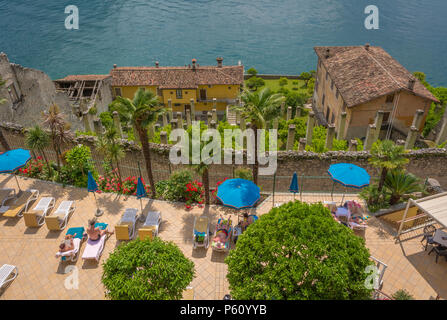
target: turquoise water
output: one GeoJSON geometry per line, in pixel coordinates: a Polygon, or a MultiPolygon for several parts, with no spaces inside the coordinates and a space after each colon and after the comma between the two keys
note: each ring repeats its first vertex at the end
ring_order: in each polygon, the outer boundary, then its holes
{"type": "Polygon", "coordinates": [[[54,79],[68,74],[107,73],[115,63],[120,66],[129,65],[153,65],[157,59],[161,65],[182,65],[190,63],[192,58],[197,58],[199,64],[215,64],[216,56],[224,56],[224,64],[237,64],[239,60],[248,68],[253,66],[263,73],[281,73],[294,74],[316,68],[316,58],[312,48],[318,45],[359,45],[369,42],[383,47],[411,71],[422,71],[426,73],[429,81],[436,85],[447,85],[447,0],[441,0],[220,0],[102,0],[28,0],[22,1],[0,0],[0,51],[6,52],[12,62],[43,70],[54,79]],[[380,8],[380,30],[366,30],[364,26],[364,8],[371,3],[380,8]],[[65,5],[78,5],[80,17],[80,30],[65,30],[65,5]]]}

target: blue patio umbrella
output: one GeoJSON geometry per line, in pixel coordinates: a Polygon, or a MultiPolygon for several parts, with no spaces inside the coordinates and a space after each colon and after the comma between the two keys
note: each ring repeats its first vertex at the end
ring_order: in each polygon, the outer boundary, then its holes
{"type": "MultiPolygon", "coordinates": [[[[10,150],[0,154],[0,173],[15,173],[19,169],[23,167],[28,163],[31,158],[30,150],[20,149],[13,149],[15,150],[10,150]]],[[[19,190],[21,190],[19,183],[15,174],[14,174],[19,190]]]]}
{"type": "Polygon", "coordinates": [[[294,172],[289,189],[290,192],[294,193],[294,198],[295,196],[295,194],[299,192],[298,181],[297,173],[295,172],[294,172]]]}
{"type": "Polygon", "coordinates": [[[229,179],[225,181],[218,187],[217,198],[221,201],[223,205],[238,209],[253,207],[257,202],[260,198],[260,188],[255,184],[251,181],[237,178],[238,179],[229,179]]]}
{"type": "Polygon", "coordinates": [[[88,192],[93,192],[95,198],[96,206],[97,204],[97,209],[95,214],[96,216],[100,216],[104,213],[103,212],[99,207],[96,197],[96,193],[99,189],[95,180],[93,177],[92,173],[89,171],[88,172],[88,184],[87,186],[88,192]]]}
{"type": "MultiPolygon", "coordinates": [[[[337,163],[339,164],[334,164],[329,167],[328,173],[333,181],[339,183],[344,186],[359,189],[368,186],[370,183],[370,176],[365,169],[350,163],[337,163]]],[[[342,203],[344,198],[344,194],[343,193],[342,203]]],[[[333,188],[332,193],[333,195],[333,188]]]]}
{"type": "Polygon", "coordinates": [[[147,193],[144,184],[143,184],[141,176],[138,179],[137,187],[137,191],[136,193],[137,199],[140,199],[141,210],[143,213],[143,209],[142,202],[141,198],[146,197],[147,197],[147,193]]]}

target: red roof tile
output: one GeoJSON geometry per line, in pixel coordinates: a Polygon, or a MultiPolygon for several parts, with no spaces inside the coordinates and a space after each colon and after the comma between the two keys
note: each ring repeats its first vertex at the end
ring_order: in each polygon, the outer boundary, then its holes
{"type": "Polygon", "coordinates": [[[112,86],[132,86],[155,85],[162,89],[186,88],[191,89],[196,88],[200,85],[216,85],[220,84],[227,85],[240,85],[244,83],[243,66],[224,66],[220,67],[214,66],[197,66],[195,70],[191,67],[118,67],[111,70],[112,82],[112,86]]]}
{"type": "Polygon", "coordinates": [[[60,82],[64,82],[83,81],[90,81],[103,80],[111,76],[109,74],[103,75],[98,75],[90,74],[88,75],[69,75],[63,78],[55,80],[55,81],[60,82]]]}
{"type": "Polygon", "coordinates": [[[435,102],[439,102],[421,82],[414,78],[412,74],[380,47],[374,47],[370,46],[368,49],[364,46],[348,46],[344,47],[315,47],[314,50],[325,67],[348,107],[352,107],[372,100],[379,97],[401,90],[406,90],[412,92],[417,95],[435,102]],[[414,89],[410,91],[409,84],[409,79],[415,79],[414,89]]]}

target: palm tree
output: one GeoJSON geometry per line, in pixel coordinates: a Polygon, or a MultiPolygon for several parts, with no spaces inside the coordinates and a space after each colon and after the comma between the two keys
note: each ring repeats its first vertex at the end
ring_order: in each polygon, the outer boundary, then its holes
{"type": "Polygon", "coordinates": [[[150,146],[149,144],[148,131],[149,126],[154,124],[158,120],[159,116],[166,112],[168,110],[163,107],[158,98],[158,96],[151,91],[140,88],[135,94],[133,100],[122,97],[117,97],[114,104],[118,109],[121,112],[126,116],[135,127],[141,142],[142,149],[151,189],[151,193],[153,198],[156,196],[155,187],[152,170],[150,146]]]}
{"type": "Polygon", "coordinates": [[[370,152],[371,157],[368,161],[375,167],[381,169],[380,180],[379,179],[378,192],[382,191],[388,171],[396,169],[401,169],[407,164],[409,160],[404,157],[405,150],[403,146],[396,145],[392,140],[386,140],[382,141],[378,140],[373,145],[370,152]]]}
{"type": "Polygon", "coordinates": [[[50,133],[51,142],[56,155],[57,163],[58,168],[60,168],[60,159],[62,158],[61,145],[69,142],[72,137],[70,130],[69,131],[70,126],[65,120],[62,113],[60,111],[58,105],[54,104],[49,107],[49,110],[43,114],[44,120],[43,125],[49,129],[50,133]]]}
{"type": "Polygon", "coordinates": [[[50,137],[40,126],[36,125],[36,126],[30,129],[26,134],[25,139],[25,143],[28,148],[39,151],[42,155],[46,163],[48,170],[48,174],[50,178],[52,175],[52,171],[47,157],[43,149],[50,145],[50,137]]]}
{"type": "MultiPolygon", "coordinates": [[[[0,143],[6,151],[10,150],[10,147],[5,137],[1,128],[0,129],[0,143]]],[[[6,103],[7,101],[6,99],[2,98],[0,98],[0,105],[6,103]]],[[[7,82],[3,81],[1,77],[0,76],[0,88],[7,82]]]]}
{"type": "Polygon", "coordinates": [[[246,118],[251,123],[255,138],[255,162],[253,166],[253,182],[257,185],[258,175],[258,167],[259,167],[257,154],[258,150],[257,139],[257,129],[266,129],[266,122],[272,120],[278,116],[280,112],[280,104],[285,101],[286,98],[281,94],[273,92],[267,87],[258,92],[250,92],[248,89],[243,91],[240,97],[242,104],[239,106],[232,106],[231,109],[240,112],[241,116],[246,118]]]}
{"type": "Polygon", "coordinates": [[[98,151],[105,155],[106,159],[108,159],[113,166],[113,161],[114,159],[118,172],[119,179],[122,183],[122,177],[121,170],[119,164],[119,160],[123,158],[125,154],[123,148],[117,141],[118,137],[118,133],[115,127],[107,127],[104,136],[98,138],[96,143],[96,147],[98,151]]]}
{"type": "Polygon", "coordinates": [[[399,201],[403,195],[412,193],[417,192],[422,190],[421,186],[419,183],[419,179],[411,173],[407,173],[401,170],[393,170],[388,172],[385,181],[384,185],[390,192],[390,205],[393,205],[399,202],[399,201]]]}

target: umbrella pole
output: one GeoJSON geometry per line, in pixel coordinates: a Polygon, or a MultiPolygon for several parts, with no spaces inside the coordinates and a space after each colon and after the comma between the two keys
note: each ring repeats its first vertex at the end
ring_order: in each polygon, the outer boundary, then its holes
{"type": "Polygon", "coordinates": [[[331,199],[333,202],[333,194],[334,190],[335,182],[333,182],[331,193],[331,199]]]}
{"type": "Polygon", "coordinates": [[[273,177],[273,196],[272,203],[273,201],[272,207],[274,207],[275,203],[275,197],[276,181],[276,170],[273,177]]]}
{"type": "Polygon", "coordinates": [[[143,209],[142,200],[140,197],[141,214],[143,214],[143,209]]]}
{"type": "Polygon", "coordinates": [[[345,192],[343,193],[342,202],[341,200],[341,205],[343,205],[344,198],[346,193],[346,186],[345,188],[345,192]]]}
{"type": "Polygon", "coordinates": [[[102,210],[100,210],[98,202],[96,196],[96,192],[93,192],[97,208],[96,213],[95,215],[97,216],[101,216],[103,214],[102,210]]]}
{"type": "Polygon", "coordinates": [[[20,187],[19,182],[17,178],[17,176],[14,172],[14,175],[16,182],[18,186],[19,192],[21,192],[22,191],[20,187]]]}

